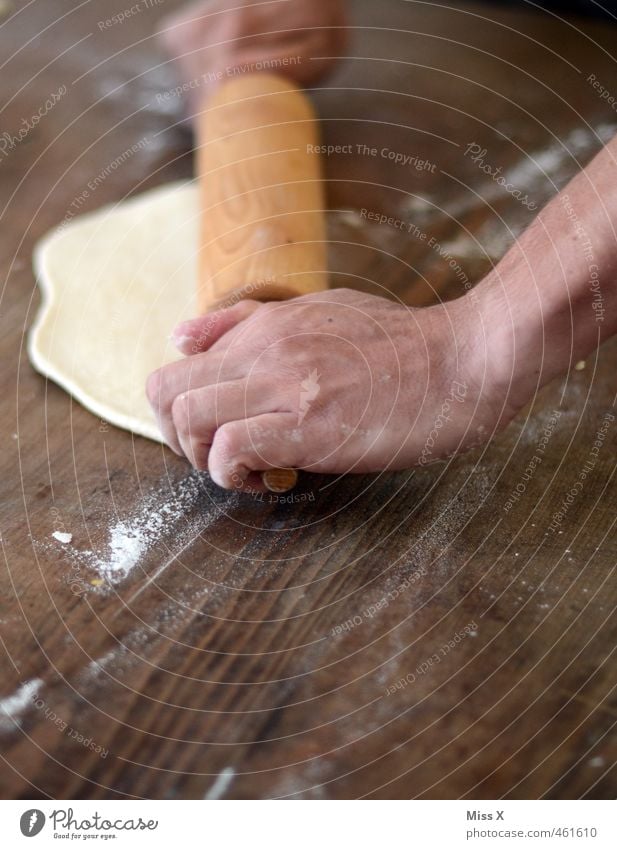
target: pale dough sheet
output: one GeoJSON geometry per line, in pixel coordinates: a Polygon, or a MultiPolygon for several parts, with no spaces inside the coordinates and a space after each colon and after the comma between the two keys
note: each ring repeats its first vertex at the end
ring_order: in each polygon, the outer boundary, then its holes
{"type": "Polygon", "coordinates": [[[88,409],[106,421],[148,438],[163,441],[144,393],[147,374],[180,356],[168,338],[177,322],[196,315],[198,223],[198,191],[193,183],[184,182],[149,191],[134,199],[79,217],[43,238],[35,248],[35,270],[44,298],[29,338],[29,356],[36,369],[62,386],[88,409]]]}

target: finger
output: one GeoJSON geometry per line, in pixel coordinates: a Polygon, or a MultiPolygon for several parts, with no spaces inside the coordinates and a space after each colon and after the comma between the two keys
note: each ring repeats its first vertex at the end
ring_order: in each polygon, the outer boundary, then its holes
{"type": "Polygon", "coordinates": [[[164,440],[178,455],[183,455],[172,420],[172,405],[177,396],[194,389],[241,378],[248,369],[226,351],[205,353],[169,364],[151,374],[147,379],[146,393],[151,406],[155,414],[164,440]]]}
{"type": "Polygon", "coordinates": [[[207,470],[209,452],[217,429],[230,422],[249,419],[278,409],[283,400],[275,384],[263,379],[248,383],[244,381],[236,381],[199,388],[177,396],[172,405],[172,418],[178,442],[184,454],[194,467],[201,470],[207,470]]]}
{"type": "Polygon", "coordinates": [[[213,481],[225,489],[251,491],[264,489],[255,473],[271,468],[302,468],[305,463],[305,449],[300,430],[297,426],[297,416],[289,413],[268,413],[246,420],[229,422],[216,430],[209,455],[208,468],[213,481]]]}
{"type": "Polygon", "coordinates": [[[172,340],[175,345],[185,356],[189,356],[206,351],[226,333],[242,321],[250,316],[259,306],[258,302],[250,300],[243,300],[232,306],[180,323],[174,330],[172,334],[172,340]]]}

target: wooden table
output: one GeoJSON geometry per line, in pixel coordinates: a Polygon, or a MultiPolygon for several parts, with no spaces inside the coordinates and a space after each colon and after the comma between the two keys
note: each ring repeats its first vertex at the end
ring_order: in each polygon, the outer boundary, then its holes
{"type": "MultiPolygon", "coordinates": [[[[3,563],[0,578],[2,795],[14,797],[109,798],[350,798],[615,797],[616,712],[614,652],[617,645],[615,427],[606,416],[614,411],[617,339],[608,343],[582,367],[550,386],[489,446],[448,463],[404,473],[342,479],[305,478],[296,504],[272,504],[222,492],[162,447],[104,425],[29,367],[24,342],[39,300],[30,265],[34,241],[67,216],[191,174],[191,143],[178,98],[157,98],[177,83],[151,37],[156,19],[174,5],[170,0],[103,28],[99,4],[37,0],[0,27],[2,130],[13,134],[63,85],[67,93],[14,148],[0,153],[2,308],[2,448],[0,498],[3,563]],[[125,579],[100,585],[101,573],[117,564],[110,546],[140,533],[140,551],[125,579]],[[589,458],[596,432],[607,425],[594,469],[558,524],[553,519],[589,458]],[[545,432],[549,434],[540,465],[524,477],[545,432]],[[51,537],[57,530],[73,533],[69,546],[51,537]]],[[[473,142],[540,206],[617,130],[617,115],[587,79],[590,74],[616,96],[614,27],[486,5],[449,6],[369,0],[355,4],[352,54],[316,96],[326,142],[378,149],[328,158],[332,283],[393,292],[417,306],[463,293],[466,280],[476,282],[535,213],[484,174],[464,151],[473,142]],[[427,246],[413,230],[372,224],[349,210],[386,212],[434,238],[444,251],[427,246]],[[427,161],[421,170],[383,158],[383,148],[427,161]]],[[[109,18],[129,4],[114,0],[104,5],[109,18]]]]}

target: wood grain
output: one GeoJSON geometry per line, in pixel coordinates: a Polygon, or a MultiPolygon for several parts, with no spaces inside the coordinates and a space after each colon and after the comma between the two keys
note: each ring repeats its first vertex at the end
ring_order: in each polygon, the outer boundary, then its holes
{"type": "MultiPolygon", "coordinates": [[[[174,88],[178,80],[151,38],[157,15],[177,4],[169,2],[101,31],[95,5],[51,0],[25,6],[0,28],[2,130],[13,134],[62,85],[68,92],[22,141],[0,155],[2,308],[2,453],[0,457],[0,586],[2,795],[23,798],[203,798],[224,769],[233,771],[225,793],[229,798],[530,798],[615,798],[616,503],[614,402],[616,341],[610,341],[578,370],[548,386],[493,444],[446,464],[406,473],[340,479],[305,478],[295,503],[226,495],[163,448],[106,426],[32,371],[23,350],[39,297],[29,264],[35,240],[64,218],[193,173],[192,144],[174,88]],[[126,578],[98,587],[102,566],[111,567],[110,537],[128,529],[144,531],[148,543],[126,578]],[[581,493],[552,531],[555,517],[607,421],[602,449],[581,493]],[[516,502],[506,509],[545,430],[551,432],[543,459],[516,502]],[[68,547],[51,538],[55,529],[74,534],[68,547]]],[[[327,144],[354,144],[353,152],[326,159],[332,284],[376,291],[419,305],[460,294],[481,277],[534,213],[494,183],[464,152],[474,142],[541,205],[590,158],[617,126],[616,116],[587,81],[590,73],[615,92],[614,27],[489,6],[455,7],[369,1],[354,4],[352,54],[324,87],[312,92],[327,144]],[[417,227],[418,231],[369,222],[362,210],[383,213],[417,227]],[[417,158],[414,166],[388,159],[385,149],[417,158]]],[[[105,5],[105,17],[124,7],[115,0],[105,5]]]]}

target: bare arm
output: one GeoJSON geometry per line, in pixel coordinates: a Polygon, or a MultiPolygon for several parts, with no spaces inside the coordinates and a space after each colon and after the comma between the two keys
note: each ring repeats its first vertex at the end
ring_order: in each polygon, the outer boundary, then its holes
{"type": "Polygon", "coordinates": [[[209,469],[214,479],[224,487],[250,488],[256,481],[253,471],[274,466],[292,466],[322,472],[369,471],[428,463],[484,441],[501,429],[541,386],[565,371],[617,330],[617,247],[613,223],[617,222],[617,169],[613,155],[617,142],[613,142],[545,208],[489,276],[464,297],[444,305],[414,310],[363,294],[338,290],[266,306],[249,301],[181,326],[179,346],[188,357],[154,374],[147,390],[169,444],[199,468],[209,469]],[[307,379],[313,383],[313,398],[308,411],[299,406],[307,379]]]}
{"type": "MultiPolygon", "coordinates": [[[[199,469],[208,469],[216,482],[227,488],[249,489],[260,484],[256,471],[286,466],[321,472],[364,472],[426,464],[484,441],[503,428],[540,387],[567,370],[617,330],[617,172],[615,139],[541,213],[498,265],[475,289],[453,302],[423,309],[413,309],[379,298],[345,290],[334,290],[270,305],[247,301],[179,326],[176,344],[187,357],[152,374],[146,390],[167,443],[199,469]]],[[[170,25],[168,43],[187,76],[235,64],[252,56],[320,55],[301,33],[320,32],[321,56],[335,55],[339,30],[323,20],[340,21],[341,4],[284,3],[290,15],[286,22],[256,17],[269,6],[244,0],[235,23],[218,14],[219,26],[237,28],[231,32],[201,31],[194,49],[195,28],[183,19],[170,25]],[[281,29],[271,40],[251,35],[281,29]]],[[[224,2],[199,3],[187,10],[190,19],[222,9],[224,2]]],[[[327,70],[328,62],[311,64],[312,72],[327,70]]]]}
{"type": "Polygon", "coordinates": [[[489,347],[497,369],[495,378],[504,393],[511,392],[514,406],[521,407],[538,388],[571,368],[574,363],[588,355],[600,342],[617,332],[617,136],[543,210],[488,277],[475,290],[489,334],[489,347]]]}

